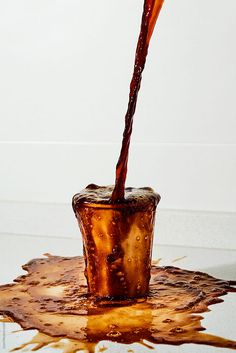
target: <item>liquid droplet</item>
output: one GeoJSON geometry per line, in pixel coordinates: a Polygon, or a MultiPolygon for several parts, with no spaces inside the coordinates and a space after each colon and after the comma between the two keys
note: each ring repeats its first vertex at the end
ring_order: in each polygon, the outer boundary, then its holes
{"type": "Polygon", "coordinates": [[[106,336],[111,337],[116,337],[121,336],[121,333],[118,331],[112,330],[114,331],[110,331],[109,334],[108,332],[106,336]]]}

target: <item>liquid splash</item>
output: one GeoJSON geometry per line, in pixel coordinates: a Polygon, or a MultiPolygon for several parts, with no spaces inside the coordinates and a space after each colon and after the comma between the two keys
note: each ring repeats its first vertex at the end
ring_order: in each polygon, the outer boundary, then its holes
{"type": "Polygon", "coordinates": [[[205,329],[201,325],[202,316],[198,315],[209,310],[209,306],[223,301],[220,297],[236,290],[232,287],[236,282],[217,279],[201,272],[189,271],[172,266],[162,267],[153,265],[151,271],[150,294],[145,298],[119,301],[99,300],[87,294],[87,286],[84,274],[84,257],[66,257],[52,256],[48,254],[46,258],[34,259],[22,267],[29,273],[17,278],[13,284],[8,284],[0,287],[0,313],[20,324],[23,329],[37,329],[40,333],[29,344],[34,344],[36,350],[48,345],[61,348],[67,353],[71,353],[86,349],[90,352],[94,352],[97,344],[102,341],[111,341],[126,344],[149,342],[155,344],[168,344],[179,345],[185,343],[194,343],[236,349],[236,341],[230,340],[201,332],[205,329]],[[65,342],[65,338],[70,340],[65,342]]]}

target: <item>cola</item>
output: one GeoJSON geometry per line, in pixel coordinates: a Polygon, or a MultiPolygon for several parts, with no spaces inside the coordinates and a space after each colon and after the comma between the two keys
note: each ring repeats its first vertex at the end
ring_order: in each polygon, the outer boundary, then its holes
{"type": "Polygon", "coordinates": [[[91,184],[73,197],[73,208],[82,234],[84,251],[85,265],[85,275],[87,280],[89,293],[97,297],[122,298],[129,298],[143,296],[148,294],[150,277],[151,261],[156,208],[161,197],[150,188],[125,188],[125,197],[121,202],[111,203],[111,197],[114,186],[100,186],[91,184]]]}

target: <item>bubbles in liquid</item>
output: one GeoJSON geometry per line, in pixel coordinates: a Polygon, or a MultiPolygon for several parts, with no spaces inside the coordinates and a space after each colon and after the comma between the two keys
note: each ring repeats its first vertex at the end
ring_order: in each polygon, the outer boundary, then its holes
{"type": "Polygon", "coordinates": [[[163,319],[163,323],[169,323],[175,321],[173,320],[168,318],[164,320],[163,319]]]}

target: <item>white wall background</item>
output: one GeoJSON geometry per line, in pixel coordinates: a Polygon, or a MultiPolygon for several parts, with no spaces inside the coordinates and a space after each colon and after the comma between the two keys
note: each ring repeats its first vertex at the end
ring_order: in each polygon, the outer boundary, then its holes
{"type": "MultiPolygon", "coordinates": [[[[32,202],[69,203],[73,194],[89,183],[112,184],[114,179],[114,168],[119,153],[135,49],[140,23],[143,0],[101,0],[97,1],[67,0],[9,0],[0,2],[0,120],[0,200],[32,202]]],[[[231,213],[236,211],[236,24],[236,0],[166,0],[152,40],[135,118],[128,178],[128,185],[142,186],[151,185],[162,195],[160,209],[193,210],[231,213]]]]}

